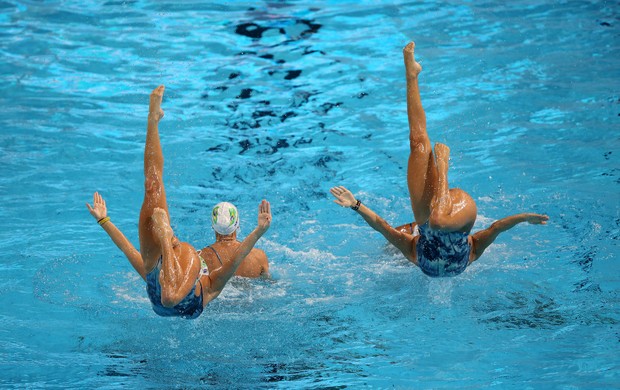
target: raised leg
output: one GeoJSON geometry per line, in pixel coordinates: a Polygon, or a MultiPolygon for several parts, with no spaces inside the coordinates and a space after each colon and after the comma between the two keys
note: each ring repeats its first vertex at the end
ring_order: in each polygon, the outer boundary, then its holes
{"type": "Polygon", "coordinates": [[[154,234],[152,216],[156,208],[163,209],[168,215],[168,210],[163,180],[163,155],[159,137],[158,124],[164,114],[161,105],[165,86],[160,86],[153,90],[150,96],[149,112],[147,123],[147,131],[144,156],[145,193],[139,219],[139,230],[140,250],[144,263],[146,273],[150,272],[155,266],[162,253],[160,239],[154,234]]]}
{"type": "Polygon", "coordinates": [[[144,158],[145,194],[140,214],[139,227],[140,250],[144,263],[145,273],[150,273],[157,264],[160,257],[162,258],[162,270],[160,274],[161,298],[163,306],[173,306],[180,302],[191,291],[200,272],[200,263],[193,247],[186,243],[180,243],[174,236],[170,223],[163,178],[163,155],[159,137],[158,124],[164,113],[161,106],[165,86],[159,86],[151,93],[147,126],[147,131],[144,158]]]}
{"type": "Polygon", "coordinates": [[[409,127],[410,154],[408,164],[407,178],[412,208],[417,225],[425,224],[430,216],[431,209],[430,207],[434,192],[434,184],[436,180],[436,167],[429,138],[426,129],[426,119],[421,100],[418,83],[418,76],[422,69],[419,63],[415,62],[414,51],[415,44],[411,41],[403,50],[406,73],[407,91],[407,107],[409,127]]]}

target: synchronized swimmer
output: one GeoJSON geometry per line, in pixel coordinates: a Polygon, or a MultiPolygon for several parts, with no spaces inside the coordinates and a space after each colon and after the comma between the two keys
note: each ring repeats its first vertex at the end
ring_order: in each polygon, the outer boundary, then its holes
{"type": "MultiPolygon", "coordinates": [[[[270,203],[263,199],[259,206],[257,227],[242,241],[238,241],[236,236],[239,225],[238,211],[231,203],[222,202],[215,206],[212,213],[212,226],[216,235],[216,242],[198,251],[188,243],[179,241],[171,228],[163,180],[163,155],[159,138],[158,124],[164,114],[161,108],[164,87],[160,86],[151,92],[144,157],[145,195],[139,218],[140,251],[136,249],[108,217],[105,202],[99,193],[95,192],[92,206],[87,204],[88,209],[147,284],[147,292],[155,312],[162,316],[199,317],[207,303],[216,298],[233,275],[249,277],[269,277],[269,268],[266,253],[253,247],[269,228],[272,220],[270,203]]],[[[357,211],[371,227],[379,232],[409,260],[431,277],[455,276],[463,272],[467,266],[478,259],[500,234],[520,223],[546,224],[548,216],[534,213],[520,213],[496,221],[488,228],[470,235],[477,216],[476,204],[472,197],[461,189],[449,188],[447,177],[450,149],[442,143],[436,143],[433,151],[426,129],[426,120],[417,81],[422,68],[414,57],[414,43],[410,42],[403,50],[406,73],[410,152],[408,162],[407,181],[415,222],[394,228],[359,200],[343,185],[329,189],[337,204],[357,211]]]]}
{"type": "Polygon", "coordinates": [[[477,260],[491,243],[503,232],[522,222],[533,224],[546,224],[548,216],[531,213],[523,213],[510,216],[497,221],[488,228],[471,235],[469,234],[475,222],[477,214],[477,207],[471,196],[461,189],[449,188],[447,176],[450,149],[442,143],[436,143],[434,153],[426,129],[426,119],[419,92],[418,77],[422,69],[421,65],[414,59],[414,43],[410,42],[403,50],[406,74],[410,153],[408,161],[407,181],[415,223],[394,228],[370,209],[355,198],[351,192],[343,186],[333,187],[330,191],[340,206],[354,208],[372,228],[379,232],[409,260],[420,268],[425,274],[433,277],[452,276],[462,273],[468,265],[477,260]]]}
{"type": "Polygon", "coordinates": [[[272,220],[270,203],[264,200],[259,204],[257,227],[239,244],[226,250],[227,257],[221,266],[207,273],[203,272],[200,256],[193,246],[186,242],[179,241],[171,228],[163,179],[163,155],[160,142],[158,124],[164,115],[161,104],[165,88],[159,85],[151,94],[150,98],[144,158],[145,194],[139,218],[139,231],[140,253],[138,254],[129,242],[111,222],[106,214],[104,199],[96,192],[93,206],[87,205],[89,210],[118,246],[127,256],[131,264],[146,282],[147,294],[152,304],[153,309],[159,316],[178,316],[191,319],[196,318],[202,313],[205,306],[219,295],[226,284],[235,273],[245,258],[249,256],[255,244],[269,228],[272,220]]]}

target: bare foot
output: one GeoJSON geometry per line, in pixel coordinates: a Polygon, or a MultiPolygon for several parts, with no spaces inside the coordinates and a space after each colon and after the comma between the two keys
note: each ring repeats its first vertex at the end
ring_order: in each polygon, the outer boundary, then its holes
{"type": "Polygon", "coordinates": [[[437,159],[437,160],[441,160],[447,162],[449,159],[450,152],[450,148],[446,145],[442,143],[437,142],[436,144],[435,142],[435,155],[437,159]]]}
{"type": "Polygon", "coordinates": [[[165,210],[161,208],[155,208],[151,217],[153,224],[153,229],[155,234],[160,240],[168,242],[172,240],[173,236],[173,232],[168,220],[168,216],[165,210]]]}
{"type": "Polygon", "coordinates": [[[415,43],[410,41],[403,49],[403,53],[405,64],[407,76],[416,77],[420,73],[422,69],[421,65],[417,61],[416,63],[414,53],[415,43]]]}
{"type": "Polygon", "coordinates": [[[158,121],[164,116],[164,112],[161,108],[161,105],[165,88],[162,84],[152,91],[150,96],[149,113],[149,119],[153,119],[158,121]]]}

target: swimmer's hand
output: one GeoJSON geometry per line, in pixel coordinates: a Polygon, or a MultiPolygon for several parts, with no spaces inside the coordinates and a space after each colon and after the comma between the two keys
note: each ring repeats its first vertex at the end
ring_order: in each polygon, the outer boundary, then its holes
{"type": "Polygon", "coordinates": [[[270,204],[267,200],[263,200],[259,205],[258,220],[258,224],[257,228],[261,233],[261,234],[265,232],[269,229],[272,219],[270,204]]]}
{"type": "Polygon", "coordinates": [[[545,225],[549,218],[547,215],[544,215],[532,213],[524,213],[524,220],[529,223],[532,224],[540,224],[545,225]]]}
{"type": "Polygon", "coordinates": [[[95,192],[93,196],[93,204],[92,208],[87,202],[86,205],[91,215],[98,221],[107,216],[107,210],[105,201],[99,193],[95,192]]]}
{"type": "Polygon", "coordinates": [[[337,186],[339,187],[334,187],[330,189],[330,193],[336,198],[335,203],[343,207],[352,207],[356,205],[357,201],[352,193],[347,189],[343,186],[337,186]]]}

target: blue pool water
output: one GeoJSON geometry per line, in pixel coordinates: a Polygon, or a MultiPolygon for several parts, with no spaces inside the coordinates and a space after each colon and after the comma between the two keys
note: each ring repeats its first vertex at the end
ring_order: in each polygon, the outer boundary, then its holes
{"type": "Polygon", "coordinates": [[[0,388],[476,388],[610,388],[620,386],[619,268],[620,212],[620,10],[616,1],[475,1],[416,2],[334,1],[303,2],[101,1],[6,1],[0,1],[0,169],[0,388]],[[111,219],[137,244],[137,220],[142,198],[142,163],[148,94],[158,83],[167,85],[161,133],[166,161],[166,184],[173,226],[180,237],[199,246],[213,240],[208,221],[210,208],[222,199],[236,203],[242,215],[242,236],[252,228],[259,199],[270,199],[274,214],[272,229],[258,244],[269,254],[274,281],[234,280],[196,321],[162,318],[152,312],[141,280],[87,212],[85,204],[97,189],[106,198],[111,219]],[[420,81],[431,139],[452,146],[451,185],[466,189],[478,203],[477,231],[501,217],[523,211],[546,213],[552,218],[547,226],[521,225],[501,236],[480,261],[455,278],[431,280],[393,251],[357,215],[333,204],[327,189],[342,183],[393,225],[412,221],[405,181],[408,148],[402,47],[412,38],[424,69],[420,81]]]}

